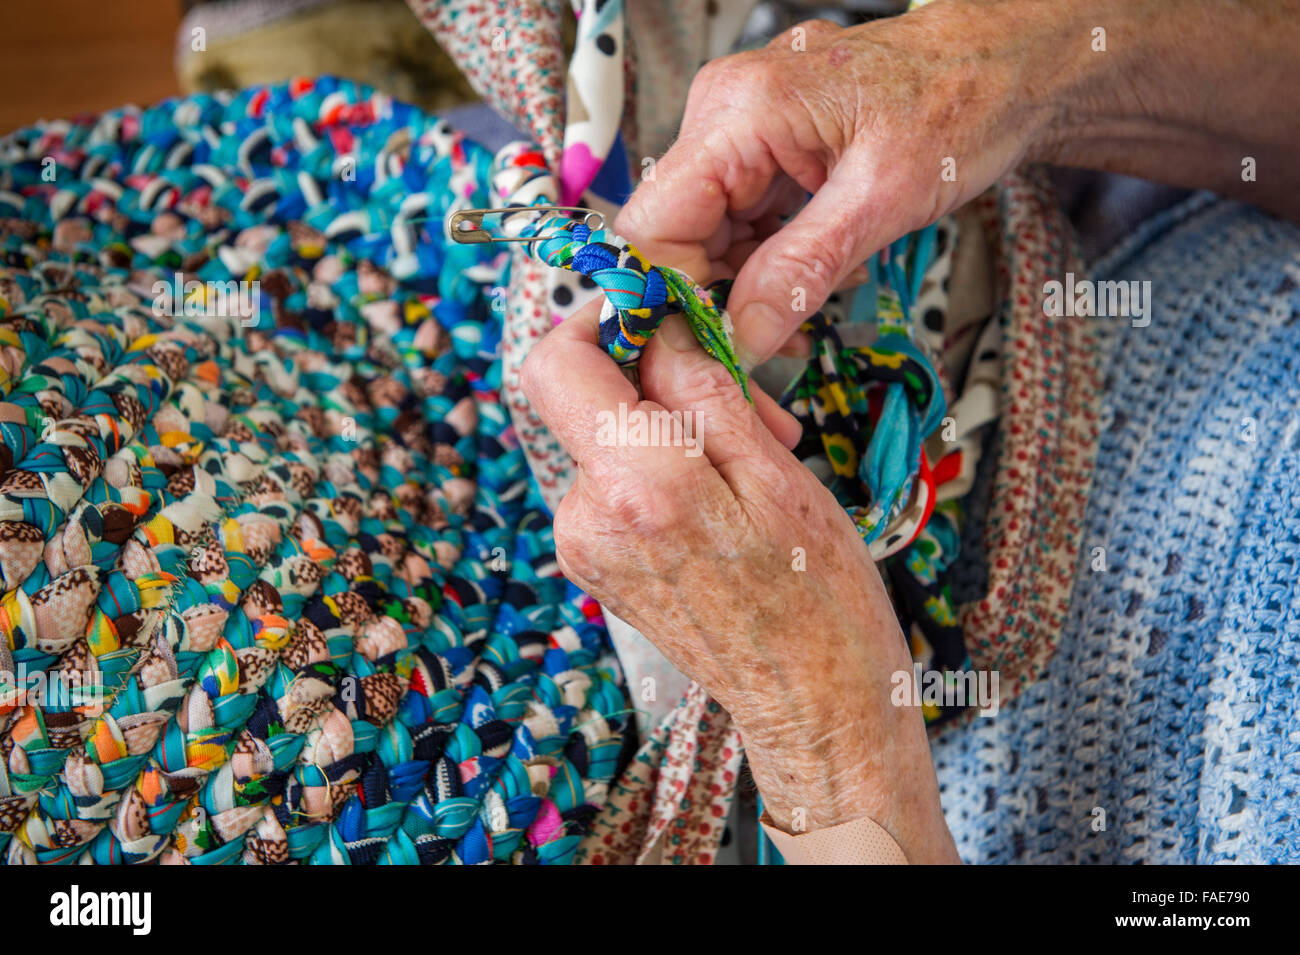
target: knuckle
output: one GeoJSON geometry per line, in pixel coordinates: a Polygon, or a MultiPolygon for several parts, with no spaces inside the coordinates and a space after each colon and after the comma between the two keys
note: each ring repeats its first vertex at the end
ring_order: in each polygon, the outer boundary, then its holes
{"type": "Polygon", "coordinates": [[[537,404],[542,394],[547,378],[546,368],[549,351],[544,337],[529,353],[519,370],[519,388],[530,403],[537,404]]]}
{"type": "Polygon", "coordinates": [[[599,584],[602,576],[597,562],[593,560],[583,538],[569,530],[562,530],[557,522],[554,534],[555,550],[557,559],[565,576],[586,589],[599,584]]]}
{"type": "Polygon", "coordinates": [[[683,120],[683,131],[687,130],[692,122],[711,110],[720,97],[717,90],[726,69],[722,62],[730,58],[726,57],[709,61],[698,70],[689,87],[683,120]]]}
{"type": "Polygon", "coordinates": [[[734,70],[736,56],[725,56],[712,59],[703,64],[696,74],[690,86],[690,93],[696,93],[705,94],[721,80],[734,70]]]}
{"type": "Polygon", "coordinates": [[[553,538],[557,560],[565,574],[598,597],[619,589],[619,581],[627,577],[631,566],[645,566],[682,520],[681,510],[669,496],[651,492],[637,481],[625,474],[618,478],[601,480],[599,497],[593,498],[590,491],[571,491],[562,501],[553,521],[553,538]]]}
{"type": "MultiPolygon", "coordinates": [[[[746,405],[741,391],[735,380],[720,364],[701,353],[702,357],[687,368],[679,371],[676,386],[678,393],[677,401],[693,409],[697,417],[708,417],[708,411],[699,409],[719,408],[724,410],[726,416],[744,410],[746,405]]],[[[705,421],[700,421],[700,425],[706,425],[705,421]]]]}
{"type": "Polygon", "coordinates": [[[561,550],[557,542],[556,560],[560,570],[565,578],[603,603],[607,598],[601,591],[601,585],[590,562],[583,559],[582,551],[578,548],[568,547],[561,550]]]}
{"type": "Polygon", "coordinates": [[[572,492],[563,499],[557,510],[553,524],[553,539],[557,559],[565,575],[583,585],[599,584],[604,576],[602,568],[605,563],[597,556],[595,545],[598,535],[593,532],[582,506],[576,503],[576,494],[572,492]]]}
{"type": "Polygon", "coordinates": [[[607,488],[607,506],[606,517],[611,532],[631,541],[654,539],[669,533],[677,522],[677,508],[671,499],[651,492],[637,483],[624,481],[607,488]]]}
{"type": "MultiPolygon", "coordinates": [[[[833,288],[840,274],[849,263],[853,253],[850,243],[837,240],[823,231],[814,234],[800,236],[797,244],[787,244],[774,252],[773,266],[777,273],[786,277],[792,284],[808,287],[811,296],[818,300],[815,304],[819,305],[833,288]]],[[[809,301],[809,308],[813,307],[814,303],[809,301]]]]}
{"type": "Polygon", "coordinates": [[[712,59],[702,67],[691,86],[689,97],[696,107],[707,105],[727,109],[733,108],[736,104],[754,101],[763,89],[779,87],[780,70],[766,51],[755,50],[712,59]]]}
{"type": "Polygon", "coordinates": [[[732,95],[733,101],[757,105],[769,109],[777,102],[788,98],[791,91],[791,83],[788,64],[773,56],[756,53],[743,74],[737,76],[732,95]]]}

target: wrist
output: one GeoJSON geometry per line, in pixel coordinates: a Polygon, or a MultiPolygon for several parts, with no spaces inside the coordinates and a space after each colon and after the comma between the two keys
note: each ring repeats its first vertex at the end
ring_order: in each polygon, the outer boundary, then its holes
{"type": "Polygon", "coordinates": [[[753,777],[774,825],[793,834],[816,831],[866,817],[886,829],[913,863],[960,862],[942,814],[937,784],[920,710],[891,705],[887,687],[840,687],[822,686],[819,696],[824,702],[782,718],[765,717],[756,723],[737,719],[753,777]]]}
{"type": "Polygon", "coordinates": [[[997,49],[1010,74],[1004,95],[1008,110],[1014,110],[1024,146],[1023,160],[1034,162],[1049,161],[1062,141],[1099,127],[1118,115],[1137,116],[1136,101],[1132,96],[1134,66],[1141,54],[1138,23],[1132,9],[1142,0],[1069,0],[1047,3],[1038,0],[952,0],[968,8],[968,14],[981,25],[978,35],[981,48],[997,49]]]}

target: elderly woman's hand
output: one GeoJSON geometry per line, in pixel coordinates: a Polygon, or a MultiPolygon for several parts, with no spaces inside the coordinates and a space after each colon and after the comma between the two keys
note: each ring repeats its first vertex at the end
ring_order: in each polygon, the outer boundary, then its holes
{"type": "Polygon", "coordinates": [[[921,712],[890,705],[891,675],[911,671],[911,659],[880,577],[852,523],[831,495],[773,434],[793,440],[790,419],[768,399],[752,408],[722,365],[705,355],[680,317],[670,317],[646,351],[639,368],[645,401],[600,347],[596,307],[588,306],[537,344],[523,367],[523,389],[578,464],[577,481],[555,515],[556,548],[564,574],[650,638],[674,664],[719,700],[741,729],[755,778],[776,824],[788,827],[801,809],[811,830],[868,815],[891,832],[912,861],[958,861],[942,817],[921,712]],[[682,441],[647,447],[618,442],[619,405],[627,421],[654,414],[682,413],[682,441]]]}
{"type": "Polygon", "coordinates": [[[1300,123],[1295,122],[1291,80],[1300,32],[1300,0],[1248,5],[1220,0],[939,0],[905,15],[846,29],[814,20],[779,35],[763,48],[706,63],[692,84],[680,136],[623,208],[615,227],[654,262],[680,268],[700,282],[735,276],[728,303],[736,324],[738,350],[748,366],[770,357],[837,286],[861,284],[863,262],[876,251],[978,195],[1023,159],[1131,173],[1175,185],[1209,187],[1300,219],[1300,123]]]}
{"type": "Polygon", "coordinates": [[[736,276],[729,298],[741,358],[749,367],[771,356],[836,287],[864,282],[863,263],[877,250],[981,193],[1024,154],[1026,146],[1049,120],[1044,88],[1027,77],[1028,59],[1014,39],[1015,3],[941,4],[905,16],[847,29],[812,20],[778,36],[763,48],[706,63],[693,82],[679,138],[620,213],[615,227],[654,261],[678,267],[702,282],[736,276]]]}

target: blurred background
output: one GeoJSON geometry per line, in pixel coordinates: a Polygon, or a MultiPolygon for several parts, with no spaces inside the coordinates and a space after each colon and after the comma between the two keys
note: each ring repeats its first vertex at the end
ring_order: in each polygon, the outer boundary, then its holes
{"type": "MultiPolygon", "coordinates": [[[[403,0],[29,0],[0,0],[0,80],[7,95],[0,101],[0,135],[42,119],[67,118],[133,103],[144,107],[174,94],[232,88],[328,73],[363,82],[436,113],[476,99],[467,82],[403,0]]],[[[781,30],[811,17],[828,17],[846,24],[905,7],[906,0],[832,0],[822,3],[799,0],[763,0],[754,4],[740,46],[762,43],[781,30]]],[[[573,17],[565,18],[571,49],[573,17]]]]}
{"type": "Polygon", "coordinates": [[[64,118],[133,103],[146,106],[171,95],[282,81],[294,76],[330,73],[370,84],[404,100],[436,111],[475,99],[468,85],[403,0],[217,0],[211,3],[176,0],[5,0],[0,33],[0,80],[7,95],[0,101],[0,135],[42,119],[64,118]]]}
{"type": "Polygon", "coordinates": [[[98,0],[4,0],[0,38],[0,86],[6,93],[0,100],[0,135],[43,118],[53,119],[111,108],[130,101],[154,101],[179,92],[171,53],[183,11],[178,0],[125,0],[108,3],[98,0]]]}

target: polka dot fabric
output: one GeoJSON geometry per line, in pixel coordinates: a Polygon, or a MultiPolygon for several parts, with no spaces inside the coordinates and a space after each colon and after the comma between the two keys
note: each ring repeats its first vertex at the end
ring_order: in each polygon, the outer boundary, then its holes
{"type": "Polygon", "coordinates": [[[449,209],[486,204],[492,156],[433,118],[347,82],[323,79],[178,100],[20,131],[0,143],[0,825],[0,857],[11,863],[345,864],[568,863],[602,803],[626,742],[627,706],[597,605],[561,578],[549,525],[500,399],[499,318],[490,305],[505,256],[445,242],[440,222],[449,209]]]}

